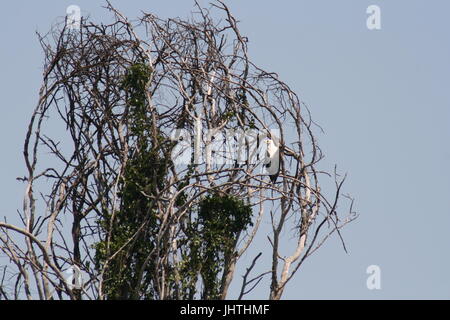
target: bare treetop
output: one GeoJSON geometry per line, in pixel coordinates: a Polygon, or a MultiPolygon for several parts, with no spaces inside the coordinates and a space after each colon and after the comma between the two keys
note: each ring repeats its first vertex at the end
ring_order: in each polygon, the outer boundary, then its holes
{"type": "Polygon", "coordinates": [[[328,237],[356,217],[350,200],[349,214],[342,216],[338,212],[343,181],[335,172],[331,175],[316,168],[323,155],[314,138],[314,126],[307,108],[293,91],[272,72],[265,71],[251,62],[247,49],[248,39],[240,33],[237,21],[223,2],[215,1],[208,10],[197,5],[191,20],[160,18],[144,12],[139,19],[130,21],[108,2],[106,9],[114,16],[114,22],[106,24],[83,20],[79,30],[70,29],[66,24],[56,25],[49,34],[39,37],[45,56],[45,69],[38,102],[30,121],[24,146],[24,157],[27,170],[24,203],[20,215],[23,227],[0,222],[1,249],[16,266],[16,287],[10,294],[0,290],[0,297],[37,297],[41,299],[97,299],[120,298],[143,299],[224,299],[235,274],[236,263],[253,241],[265,215],[272,224],[272,233],[267,235],[269,246],[262,256],[270,257],[271,270],[253,277],[249,276],[261,254],[257,255],[244,276],[240,298],[252,290],[266,274],[272,279],[268,294],[271,299],[280,299],[286,285],[306,258],[319,248],[328,237]],[[320,177],[334,177],[337,185],[332,197],[326,197],[319,185],[320,177]],[[280,248],[282,232],[291,232],[296,240],[287,247],[280,248]],[[83,281],[79,286],[75,280],[67,281],[67,270],[75,267],[83,281]],[[63,124],[65,130],[55,135],[53,123],[63,124]],[[51,153],[51,163],[39,161],[42,156],[51,153]],[[25,239],[26,247],[22,247],[19,235],[25,239]],[[214,20],[211,11],[221,16],[214,20]]]}

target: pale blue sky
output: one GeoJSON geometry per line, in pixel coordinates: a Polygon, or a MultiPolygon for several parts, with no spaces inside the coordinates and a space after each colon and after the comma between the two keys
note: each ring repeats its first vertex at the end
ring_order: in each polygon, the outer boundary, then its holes
{"type": "MultiPolygon", "coordinates": [[[[355,208],[361,216],[343,231],[350,253],[345,254],[335,236],[307,262],[285,291],[284,299],[333,298],[377,299],[408,298],[450,298],[450,169],[450,127],[450,18],[450,2],[417,0],[348,0],[270,1],[226,1],[241,23],[241,32],[249,37],[250,54],[253,60],[264,69],[275,72],[298,92],[303,101],[309,105],[314,119],[324,128],[325,134],[319,136],[319,142],[326,156],[324,167],[331,169],[336,162],[340,171],[348,173],[346,189],[356,199],[355,208]],[[370,32],[366,27],[366,9],[371,3],[381,7],[382,30],[370,32]],[[371,291],[366,288],[366,267],[372,264],[380,265],[382,290],[371,291]]],[[[83,15],[89,14],[94,20],[109,19],[101,1],[74,0],[70,1],[17,1],[0,3],[0,91],[2,115],[0,119],[0,142],[2,149],[0,173],[0,216],[12,217],[21,205],[23,186],[14,178],[23,174],[22,148],[26,125],[35,104],[40,83],[43,57],[35,33],[36,29],[44,33],[57,18],[63,16],[68,5],[75,4],[81,7],[83,15]]],[[[124,1],[114,0],[113,4],[130,17],[135,17],[140,10],[151,11],[164,17],[188,15],[193,3],[185,0],[145,1],[124,1]]],[[[250,298],[267,298],[267,287],[260,287],[250,298]]],[[[247,264],[252,259],[250,253],[243,262],[247,264]]]]}

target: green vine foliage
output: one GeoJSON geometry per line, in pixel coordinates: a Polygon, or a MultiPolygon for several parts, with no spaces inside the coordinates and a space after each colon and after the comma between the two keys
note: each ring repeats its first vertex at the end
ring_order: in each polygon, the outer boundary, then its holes
{"type": "MultiPolygon", "coordinates": [[[[164,187],[164,182],[171,166],[170,155],[174,144],[154,128],[148,106],[147,90],[152,70],[145,62],[138,62],[130,67],[123,80],[121,88],[124,92],[129,114],[128,128],[135,143],[125,167],[123,177],[119,182],[120,207],[114,214],[105,209],[98,223],[103,237],[95,246],[96,252],[96,268],[101,270],[109,259],[104,276],[104,293],[108,299],[157,299],[155,284],[159,270],[151,254],[165,254],[169,246],[157,242],[157,235],[161,225],[158,216],[158,209],[153,201],[164,187]],[[136,289],[141,287],[140,294],[136,296],[136,289]],[[147,259],[146,267],[141,269],[147,259]]],[[[197,297],[204,299],[219,299],[221,279],[235,253],[239,235],[252,224],[251,219],[252,211],[250,206],[234,196],[214,193],[203,198],[191,211],[184,232],[178,243],[180,261],[167,264],[165,269],[171,294],[168,298],[179,299],[193,299],[197,297]],[[198,279],[202,280],[202,291],[198,285],[198,279]]],[[[177,206],[182,206],[186,201],[186,195],[182,194],[176,200],[177,206]]],[[[189,183],[189,173],[184,181],[180,183],[179,189],[189,183]]],[[[192,175],[195,168],[191,167],[189,171],[192,175]]]]}
{"type": "MultiPolygon", "coordinates": [[[[158,190],[164,189],[164,179],[170,165],[170,144],[165,144],[162,135],[152,136],[152,128],[151,115],[148,110],[148,106],[146,94],[148,83],[151,77],[151,69],[146,63],[135,63],[128,71],[122,83],[122,88],[125,92],[129,114],[129,129],[132,137],[136,142],[135,146],[130,152],[130,157],[125,167],[123,177],[119,182],[120,194],[120,210],[114,213],[114,220],[111,214],[105,213],[100,223],[101,228],[106,237],[110,232],[111,238],[108,249],[105,240],[96,244],[96,260],[99,267],[118,250],[125,246],[109,263],[104,276],[104,292],[109,299],[129,299],[133,298],[132,292],[138,284],[140,271],[144,261],[155,247],[155,239],[159,226],[156,209],[152,199],[158,195],[158,190]]],[[[151,260],[144,271],[143,287],[152,288],[149,284],[153,281],[150,276],[153,272],[154,268],[151,260]]],[[[150,289],[145,298],[154,296],[150,289]]]]}
{"type": "MultiPolygon", "coordinates": [[[[218,299],[220,296],[221,280],[229,261],[235,253],[236,245],[240,234],[253,224],[251,219],[252,213],[251,207],[243,201],[231,195],[223,195],[217,193],[207,196],[200,202],[196,218],[192,223],[187,233],[189,237],[189,253],[184,256],[185,292],[191,292],[195,291],[194,287],[199,275],[202,277],[203,283],[202,299],[218,299]]],[[[188,296],[184,298],[192,298],[192,296],[188,296]]]]}

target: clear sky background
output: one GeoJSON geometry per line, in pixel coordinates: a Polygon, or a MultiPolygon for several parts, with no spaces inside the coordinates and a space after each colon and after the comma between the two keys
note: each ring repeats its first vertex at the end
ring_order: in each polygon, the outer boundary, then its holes
{"type": "MultiPolygon", "coordinates": [[[[249,37],[250,58],[264,69],[275,72],[294,89],[310,107],[313,117],[326,131],[319,136],[319,143],[326,156],[323,166],[331,170],[336,163],[340,171],[349,173],[345,190],[356,199],[355,208],[361,216],[342,231],[350,252],[346,255],[335,236],[329,240],[323,248],[307,260],[293,281],[288,285],[283,299],[419,299],[450,299],[450,143],[450,2],[446,0],[381,0],[237,1],[225,1],[241,23],[241,33],[249,37]],[[381,30],[371,31],[366,28],[366,8],[373,3],[381,8],[381,30]],[[373,263],[381,268],[381,290],[368,290],[366,286],[366,268],[373,263]]],[[[64,16],[67,5],[75,4],[81,7],[83,15],[89,15],[97,21],[111,19],[107,11],[101,8],[104,2],[88,0],[54,1],[47,0],[33,1],[1,1],[0,8],[0,140],[1,150],[0,183],[0,215],[12,220],[21,204],[24,186],[14,179],[25,173],[22,155],[23,140],[30,115],[36,103],[41,80],[43,56],[34,31],[46,32],[58,17],[64,16]]],[[[193,2],[184,0],[144,1],[128,1],[112,0],[113,4],[132,19],[142,10],[166,17],[187,17],[193,6],[193,2]]],[[[267,282],[248,298],[264,299],[268,297],[267,282]]],[[[241,276],[237,273],[230,297],[235,297],[241,276]]],[[[249,253],[245,256],[240,270],[248,264],[253,256],[249,253]]]]}

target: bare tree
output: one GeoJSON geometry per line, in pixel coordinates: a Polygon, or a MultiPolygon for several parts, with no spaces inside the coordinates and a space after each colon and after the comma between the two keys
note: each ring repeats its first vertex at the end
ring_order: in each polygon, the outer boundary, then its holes
{"type": "Polygon", "coordinates": [[[45,66],[39,100],[30,120],[23,151],[27,172],[22,180],[26,184],[23,207],[19,213],[23,226],[0,222],[1,251],[12,261],[13,277],[10,293],[0,284],[0,298],[75,299],[226,299],[238,260],[252,243],[264,218],[270,218],[273,230],[267,237],[270,247],[271,269],[253,277],[249,276],[261,255],[257,255],[244,275],[239,300],[254,289],[265,275],[271,275],[271,284],[268,291],[270,299],[280,299],[286,286],[306,259],[321,246],[326,239],[356,217],[349,197],[349,212],[343,216],[338,213],[344,179],[316,168],[323,156],[314,137],[314,126],[307,108],[293,91],[273,73],[264,71],[250,61],[247,49],[248,39],[240,34],[237,21],[223,2],[215,1],[208,10],[197,5],[191,19],[162,19],[147,13],[131,22],[109,3],[106,7],[115,19],[111,24],[82,20],[80,30],[71,30],[65,23],[54,26],[50,33],[39,37],[45,56],[45,66]],[[335,178],[336,188],[327,198],[318,184],[321,176],[335,178]],[[296,241],[281,248],[283,231],[290,233],[296,241]],[[222,20],[213,20],[210,9],[222,15],[222,20]],[[77,283],[78,274],[84,279],[77,283]]]}

